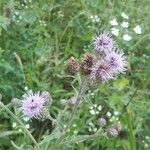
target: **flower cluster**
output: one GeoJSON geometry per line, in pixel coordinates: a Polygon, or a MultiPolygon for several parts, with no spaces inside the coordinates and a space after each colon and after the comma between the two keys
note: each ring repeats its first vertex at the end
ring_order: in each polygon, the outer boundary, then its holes
{"type": "Polygon", "coordinates": [[[126,68],[126,58],[123,51],[118,49],[116,45],[117,45],[111,35],[107,33],[101,33],[97,35],[96,36],[93,40],[94,49],[97,53],[97,57],[94,63],[94,64],[91,69],[91,73],[90,76],[92,80],[100,79],[103,82],[105,82],[116,77],[118,74],[123,73],[125,72],[126,68]]]}
{"type": "MultiPolygon", "coordinates": [[[[118,49],[117,45],[115,41],[110,33],[102,32],[104,33],[99,33],[94,37],[92,41],[92,45],[94,46],[94,52],[92,53],[88,53],[83,56],[82,60],[80,65],[79,65],[75,65],[79,63],[74,59],[75,62],[68,65],[70,69],[68,70],[72,70],[74,73],[81,70],[81,72],[85,74],[85,75],[89,75],[89,76],[92,81],[99,80],[104,83],[111,79],[114,79],[118,74],[125,73],[127,64],[126,62],[126,58],[123,51],[118,49]],[[78,67],[80,66],[80,70],[78,67]],[[78,69],[74,69],[74,68],[78,68],[78,69]]],[[[70,60],[72,57],[69,60],[70,63],[70,60]]]]}
{"type": "Polygon", "coordinates": [[[128,41],[132,40],[132,38],[131,34],[134,35],[134,33],[139,35],[142,34],[143,30],[142,32],[142,29],[140,25],[137,25],[135,26],[131,29],[135,32],[131,33],[133,31],[131,31],[127,28],[131,28],[133,26],[129,23],[130,21],[129,17],[125,12],[121,13],[122,21],[122,23],[116,21],[118,20],[114,17],[113,18],[113,19],[109,21],[109,22],[111,26],[111,33],[116,36],[117,36],[122,35],[122,37],[124,41],[128,42],[128,41]],[[121,28],[123,29],[127,29],[125,30],[122,31],[124,31],[126,32],[123,32],[123,35],[122,34],[121,31],[123,30],[120,30],[121,28]]]}

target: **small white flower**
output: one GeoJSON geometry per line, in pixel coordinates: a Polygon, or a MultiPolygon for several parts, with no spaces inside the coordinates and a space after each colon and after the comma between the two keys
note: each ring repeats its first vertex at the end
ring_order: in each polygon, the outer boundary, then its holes
{"type": "Polygon", "coordinates": [[[128,15],[124,12],[120,15],[125,19],[129,19],[128,15]]]}
{"type": "Polygon", "coordinates": [[[146,142],[144,145],[145,148],[148,148],[149,146],[146,142]]]}
{"type": "Polygon", "coordinates": [[[96,111],[95,114],[99,114],[99,111],[96,111]]]}
{"type": "Polygon", "coordinates": [[[114,114],[115,116],[119,116],[117,115],[121,114],[117,111],[115,111],[114,114]]]}
{"type": "Polygon", "coordinates": [[[125,34],[124,33],[123,38],[125,41],[129,41],[133,38],[127,34],[125,34]]]}
{"type": "Polygon", "coordinates": [[[20,13],[16,11],[15,14],[16,15],[18,16],[19,14],[20,13]]]}
{"type": "Polygon", "coordinates": [[[90,106],[89,109],[93,109],[93,106],[90,106]]]}
{"type": "Polygon", "coordinates": [[[19,132],[22,132],[22,129],[18,129],[19,132]]]}
{"type": "Polygon", "coordinates": [[[68,129],[67,132],[70,132],[70,129],[68,129]]]}
{"type": "Polygon", "coordinates": [[[100,21],[100,18],[96,15],[91,15],[90,18],[93,23],[96,23],[100,21]]]}
{"type": "Polygon", "coordinates": [[[97,130],[96,126],[93,130],[95,133],[97,130]]]}
{"type": "Polygon", "coordinates": [[[12,126],[14,129],[17,125],[17,123],[15,122],[13,122],[12,126]]]}
{"type": "Polygon", "coordinates": [[[91,111],[90,109],[90,113],[91,115],[95,115],[96,114],[94,110],[92,109],[91,111]]]}
{"type": "Polygon", "coordinates": [[[28,129],[31,127],[29,126],[31,125],[27,124],[24,126],[28,129]]]}
{"type": "Polygon", "coordinates": [[[89,95],[93,96],[96,94],[92,93],[89,95]]]}
{"type": "Polygon", "coordinates": [[[98,107],[99,112],[100,111],[102,110],[102,106],[100,104],[98,107]]]}
{"type": "Polygon", "coordinates": [[[121,26],[124,28],[128,28],[129,24],[128,22],[122,22],[121,26]]]}
{"type": "Polygon", "coordinates": [[[78,125],[74,124],[73,123],[73,127],[76,127],[78,125]]]}
{"type": "Polygon", "coordinates": [[[22,119],[26,122],[29,121],[29,118],[25,117],[22,119]]]}
{"type": "Polygon", "coordinates": [[[95,125],[91,122],[89,122],[90,127],[91,126],[93,126],[95,125]]]}
{"type": "Polygon", "coordinates": [[[107,112],[107,116],[110,117],[112,114],[109,112],[107,112]]]}
{"type": "Polygon", "coordinates": [[[112,34],[116,36],[120,35],[119,34],[119,29],[115,28],[112,28],[111,31],[112,34]]]}
{"type": "Polygon", "coordinates": [[[150,138],[149,136],[145,136],[145,137],[148,141],[150,138]]]}
{"type": "Polygon", "coordinates": [[[89,132],[92,132],[92,129],[90,128],[88,128],[89,132]]]}
{"type": "Polygon", "coordinates": [[[76,130],[74,130],[74,134],[77,134],[79,132],[76,130]]]}
{"type": "Polygon", "coordinates": [[[92,105],[96,108],[97,106],[97,104],[92,105]]]}
{"type": "Polygon", "coordinates": [[[113,26],[117,26],[118,24],[117,20],[116,19],[112,19],[110,22],[111,25],[113,26]]]}
{"type": "Polygon", "coordinates": [[[26,91],[28,91],[28,87],[27,86],[23,89],[26,91]]]}
{"type": "Polygon", "coordinates": [[[138,24],[134,29],[133,27],[134,32],[138,34],[141,34],[142,32],[141,28],[138,24]]]}

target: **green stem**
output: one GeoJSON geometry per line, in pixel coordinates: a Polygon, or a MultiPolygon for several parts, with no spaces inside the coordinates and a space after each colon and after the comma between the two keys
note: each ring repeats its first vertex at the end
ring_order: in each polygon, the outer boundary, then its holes
{"type": "Polygon", "coordinates": [[[71,126],[74,120],[74,117],[77,111],[79,105],[81,101],[81,96],[86,90],[85,86],[84,88],[86,82],[88,81],[84,80],[81,84],[79,90],[76,100],[76,102],[73,109],[72,113],[70,115],[68,123],[65,129],[63,134],[62,135],[58,140],[58,142],[61,142],[62,139],[68,130],[71,126]]]}
{"type": "Polygon", "coordinates": [[[52,123],[56,125],[63,131],[64,130],[61,124],[55,119],[50,116],[49,115],[49,119],[53,122],[52,123]]]}
{"type": "Polygon", "coordinates": [[[150,33],[149,33],[145,35],[134,44],[130,49],[131,50],[135,48],[142,40],[149,36],[150,36],[150,33]]]}
{"type": "Polygon", "coordinates": [[[9,108],[7,108],[0,100],[0,107],[2,108],[14,118],[18,124],[20,124],[22,128],[27,134],[35,145],[36,149],[39,150],[40,149],[36,141],[29,131],[28,131],[24,125],[16,115],[11,112],[9,108]]]}

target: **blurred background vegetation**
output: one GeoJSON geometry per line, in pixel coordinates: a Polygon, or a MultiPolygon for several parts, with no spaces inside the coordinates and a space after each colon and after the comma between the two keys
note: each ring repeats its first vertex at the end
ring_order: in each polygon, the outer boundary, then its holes
{"type": "MultiPolygon", "coordinates": [[[[53,105],[50,112],[55,116],[63,109],[60,103],[60,99],[67,99],[74,95],[74,91],[73,87],[78,88],[77,76],[71,75],[66,71],[66,61],[70,56],[74,56],[80,60],[84,53],[92,51],[91,40],[94,34],[100,31],[111,31],[112,27],[110,21],[115,18],[119,24],[115,28],[119,29],[119,35],[115,37],[119,45],[125,52],[128,58],[128,70],[126,75],[123,75],[115,80],[105,85],[101,85],[88,91],[85,103],[82,104],[82,109],[79,110],[73,128],[68,132],[68,136],[74,134],[90,134],[94,131],[89,130],[89,123],[92,122],[96,124],[96,120],[101,116],[107,115],[109,121],[115,121],[115,111],[121,114],[120,122],[125,130],[118,139],[114,140],[98,139],[77,144],[77,143],[67,147],[61,147],[61,149],[97,150],[101,149],[112,150],[141,150],[150,149],[150,100],[150,62],[149,58],[150,52],[150,0],[1,0],[0,3],[0,92],[3,96],[2,100],[5,105],[9,104],[12,98],[16,97],[20,98],[25,91],[25,86],[34,91],[48,90],[52,94],[53,100],[53,105]],[[102,110],[97,114],[90,113],[90,109],[93,109],[94,105],[95,107],[102,106],[102,110]],[[137,35],[133,30],[136,25],[140,25],[142,33],[137,35]],[[123,38],[124,33],[129,35],[133,38],[127,42],[123,38]],[[129,28],[122,28],[121,23],[126,20],[129,24],[129,28]],[[121,15],[124,11],[129,16],[128,20],[124,19],[121,15]]],[[[0,110],[0,149],[16,149],[16,145],[23,147],[26,143],[30,143],[25,134],[18,132],[19,127],[13,126],[14,120],[10,118],[6,112],[0,110]]],[[[48,125],[40,122],[38,127],[33,123],[29,122],[31,131],[35,131],[44,125],[51,129],[48,125]]],[[[64,113],[64,122],[70,112],[69,110],[64,113]]],[[[49,149],[53,149],[49,145],[49,149]]]]}

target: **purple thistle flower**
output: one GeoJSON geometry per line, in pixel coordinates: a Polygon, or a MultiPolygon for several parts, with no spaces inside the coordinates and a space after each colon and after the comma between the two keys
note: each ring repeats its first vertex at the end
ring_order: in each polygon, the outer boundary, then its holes
{"type": "Polygon", "coordinates": [[[30,119],[35,118],[40,118],[42,115],[43,111],[45,107],[45,103],[47,102],[47,98],[43,97],[40,93],[41,92],[33,93],[29,92],[31,93],[26,94],[24,98],[22,104],[22,108],[21,106],[24,115],[30,118],[30,119]]]}
{"type": "Polygon", "coordinates": [[[100,79],[102,82],[106,82],[111,79],[113,79],[114,72],[113,72],[108,64],[105,60],[100,60],[96,62],[95,65],[91,68],[91,72],[90,76],[92,80],[100,79]]]}
{"type": "Polygon", "coordinates": [[[122,73],[124,73],[126,70],[126,57],[124,55],[123,51],[118,51],[114,52],[116,51],[112,51],[106,55],[105,59],[108,64],[113,71],[113,72],[117,74],[122,73]]]}
{"type": "Polygon", "coordinates": [[[105,53],[105,54],[111,51],[113,51],[111,50],[115,47],[115,43],[113,39],[111,34],[107,33],[103,32],[105,33],[98,33],[97,35],[93,40],[94,50],[100,53],[105,53]]]}

